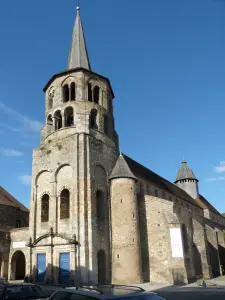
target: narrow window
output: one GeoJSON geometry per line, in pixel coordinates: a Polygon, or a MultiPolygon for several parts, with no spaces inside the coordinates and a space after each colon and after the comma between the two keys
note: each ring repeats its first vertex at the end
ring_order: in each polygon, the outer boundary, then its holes
{"type": "Polygon", "coordinates": [[[93,109],[91,110],[90,119],[90,127],[94,129],[98,129],[97,124],[97,110],[93,109]]]}
{"type": "Polygon", "coordinates": [[[67,84],[63,86],[63,102],[68,102],[69,100],[69,88],[68,84],[67,84]]]}
{"type": "Polygon", "coordinates": [[[107,134],[109,133],[108,121],[108,117],[106,114],[104,117],[104,133],[107,134]]]}
{"type": "Polygon", "coordinates": [[[56,111],[55,115],[54,113],[55,123],[55,130],[58,130],[62,128],[62,116],[60,111],[56,111]]]}
{"type": "Polygon", "coordinates": [[[92,102],[92,86],[90,82],[88,85],[88,101],[92,102]]]}
{"type": "Polygon", "coordinates": [[[47,134],[50,134],[53,130],[53,122],[52,115],[48,115],[47,120],[47,134]]]}
{"type": "Polygon", "coordinates": [[[60,219],[68,219],[69,217],[70,201],[70,195],[69,190],[65,189],[61,192],[60,197],[60,219]]]}
{"type": "Polygon", "coordinates": [[[16,228],[21,228],[22,227],[21,224],[21,220],[16,220],[16,228]]]}
{"type": "Polygon", "coordinates": [[[49,220],[49,196],[50,195],[47,194],[43,195],[43,196],[41,200],[41,222],[48,222],[49,220]]]}
{"type": "Polygon", "coordinates": [[[98,86],[95,86],[94,89],[94,94],[93,92],[94,96],[94,101],[95,103],[99,104],[99,91],[100,91],[98,86]]]}
{"type": "Polygon", "coordinates": [[[49,94],[48,101],[48,109],[50,110],[53,106],[53,100],[54,94],[54,90],[51,90],[49,94]]]}
{"type": "Polygon", "coordinates": [[[71,101],[74,101],[76,98],[75,83],[73,82],[70,87],[71,95],[71,101]]]}
{"type": "Polygon", "coordinates": [[[186,224],[182,224],[182,232],[183,246],[184,254],[188,254],[188,249],[189,251],[188,247],[189,249],[188,242],[188,238],[187,229],[185,225],[186,224]]]}
{"type": "Polygon", "coordinates": [[[64,112],[65,118],[65,127],[70,127],[74,125],[74,119],[73,108],[71,107],[67,107],[65,110],[65,114],[64,112]]]}

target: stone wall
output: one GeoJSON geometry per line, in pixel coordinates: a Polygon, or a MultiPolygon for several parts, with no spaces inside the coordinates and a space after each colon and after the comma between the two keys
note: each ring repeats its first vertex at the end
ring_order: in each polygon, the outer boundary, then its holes
{"type": "Polygon", "coordinates": [[[23,227],[25,227],[29,225],[29,212],[27,212],[23,211],[16,207],[12,206],[4,205],[0,204],[0,226],[1,230],[8,230],[17,226],[17,221],[20,221],[20,225],[23,227]]]}

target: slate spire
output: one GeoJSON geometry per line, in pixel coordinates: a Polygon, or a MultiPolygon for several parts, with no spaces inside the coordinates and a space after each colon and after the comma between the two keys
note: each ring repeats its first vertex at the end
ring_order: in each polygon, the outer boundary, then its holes
{"type": "Polygon", "coordinates": [[[88,70],[92,70],[91,69],[89,61],[88,53],[85,41],[85,39],[82,24],[80,16],[80,9],[81,8],[77,7],[77,14],[75,23],[73,31],[72,42],[69,56],[68,65],[67,69],[80,68],[84,68],[88,70]]]}
{"type": "Polygon", "coordinates": [[[122,153],[121,152],[114,167],[112,170],[111,175],[110,173],[109,180],[110,180],[118,178],[130,178],[136,180],[138,180],[137,179],[130,169],[122,153]]]}

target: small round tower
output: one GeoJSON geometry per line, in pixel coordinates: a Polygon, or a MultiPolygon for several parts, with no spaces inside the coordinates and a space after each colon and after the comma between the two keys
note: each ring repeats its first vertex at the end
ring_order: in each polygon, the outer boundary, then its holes
{"type": "Polygon", "coordinates": [[[194,199],[196,199],[197,198],[199,194],[198,189],[198,180],[195,176],[191,168],[189,168],[186,161],[184,159],[182,162],[182,166],[178,171],[175,183],[176,185],[184,190],[194,199]]]}
{"type": "Polygon", "coordinates": [[[121,284],[132,283],[138,283],[142,282],[141,265],[141,257],[140,240],[139,225],[137,201],[137,196],[136,185],[137,179],[131,171],[125,159],[121,153],[109,177],[111,194],[111,220],[112,242],[112,282],[121,284]]]}

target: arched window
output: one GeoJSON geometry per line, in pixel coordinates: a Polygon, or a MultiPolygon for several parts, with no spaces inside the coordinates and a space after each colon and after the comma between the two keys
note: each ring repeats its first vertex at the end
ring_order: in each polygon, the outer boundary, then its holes
{"type": "Polygon", "coordinates": [[[49,115],[47,118],[47,134],[50,134],[53,130],[53,124],[52,115],[49,115]]]}
{"type": "Polygon", "coordinates": [[[48,194],[44,194],[42,197],[41,202],[41,222],[48,222],[49,220],[49,196],[48,194]]]}
{"type": "Polygon", "coordinates": [[[183,250],[185,255],[187,255],[189,250],[188,247],[189,249],[188,242],[188,236],[187,229],[185,225],[186,224],[182,224],[182,232],[183,246],[183,250]]]}
{"type": "Polygon", "coordinates": [[[60,111],[56,111],[54,115],[55,121],[55,130],[58,130],[62,128],[62,116],[60,111]]]}
{"type": "Polygon", "coordinates": [[[70,195],[69,190],[65,189],[61,192],[60,197],[60,219],[68,219],[70,216],[70,195]]]}
{"type": "Polygon", "coordinates": [[[70,127],[74,125],[74,119],[73,108],[71,107],[67,107],[65,110],[65,127],[70,127]]]}
{"type": "Polygon", "coordinates": [[[95,86],[94,89],[93,94],[94,98],[94,102],[98,104],[99,102],[99,94],[100,90],[98,86],[95,86]]]}
{"type": "Polygon", "coordinates": [[[97,121],[96,123],[97,119],[97,110],[93,109],[91,110],[90,119],[90,127],[95,129],[99,128],[97,126],[97,121]]]}
{"type": "Polygon", "coordinates": [[[63,87],[63,102],[68,102],[69,100],[69,88],[68,84],[65,84],[63,87]]]}
{"type": "Polygon", "coordinates": [[[48,109],[50,110],[53,106],[53,100],[54,94],[54,90],[51,90],[49,94],[48,101],[48,109]]]}
{"type": "Polygon", "coordinates": [[[90,82],[88,85],[88,101],[92,102],[92,97],[93,99],[92,94],[92,85],[90,82]]]}
{"type": "Polygon", "coordinates": [[[74,101],[76,98],[76,92],[75,87],[75,83],[73,83],[75,82],[71,83],[70,90],[71,95],[71,99],[69,100],[74,101]]]}
{"type": "Polygon", "coordinates": [[[108,121],[108,117],[106,114],[104,117],[104,133],[107,134],[109,133],[108,121]]]}
{"type": "Polygon", "coordinates": [[[104,211],[104,194],[101,190],[97,190],[96,195],[96,213],[97,221],[98,223],[104,221],[105,214],[104,211]]]}

